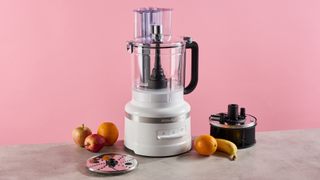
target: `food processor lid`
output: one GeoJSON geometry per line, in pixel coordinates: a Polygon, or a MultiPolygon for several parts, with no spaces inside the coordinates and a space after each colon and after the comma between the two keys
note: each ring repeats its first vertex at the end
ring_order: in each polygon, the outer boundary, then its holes
{"type": "MultiPolygon", "coordinates": [[[[232,125],[225,123],[226,124],[221,124],[219,121],[211,119],[210,117],[209,119],[209,123],[214,126],[223,128],[234,129],[239,129],[253,127],[257,125],[257,121],[256,117],[252,116],[253,115],[246,114],[245,122],[242,124],[238,124],[232,125]]],[[[219,113],[215,114],[215,115],[219,116],[221,114],[219,113]]]]}
{"type": "MultiPolygon", "coordinates": [[[[179,48],[184,49],[186,45],[186,43],[190,44],[193,42],[192,38],[188,37],[172,37],[171,35],[170,40],[161,42],[162,43],[153,43],[149,44],[144,38],[138,38],[132,41],[127,41],[127,51],[132,53],[136,48],[149,49],[160,49],[175,48],[179,48]]],[[[165,35],[163,39],[167,39],[165,35]]]]}
{"type": "Polygon", "coordinates": [[[209,117],[209,123],[214,126],[218,127],[234,129],[248,128],[256,126],[257,122],[257,120],[254,116],[247,114],[245,114],[245,108],[241,108],[240,115],[238,112],[238,105],[236,104],[229,104],[228,107],[228,112],[226,113],[220,113],[214,114],[209,117]]]}
{"type": "Polygon", "coordinates": [[[184,46],[185,44],[185,42],[184,37],[180,37],[164,36],[163,37],[164,40],[160,43],[156,43],[150,42],[144,38],[137,38],[133,41],[130,41],[134,43],[136,47],[142,47],[149,48],[156,47],[160,48],[177,47],[184,46]]]}

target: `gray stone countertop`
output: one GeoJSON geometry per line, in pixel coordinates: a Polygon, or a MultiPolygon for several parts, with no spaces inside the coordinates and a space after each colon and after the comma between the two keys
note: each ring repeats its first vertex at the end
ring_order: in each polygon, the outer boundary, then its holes
{"type": "Polygon", "coordinates": [[[21,180],[26,179],[105,179],[151,180],[156,179],[163,180],[180,179],[186,180],[191,179],[195,180],[208,179],[226,179],[230,180],[237,179],[257,179],[261,180],[266,179],[279,179],[283,180],[290,179],[320,179],[320,129],[307,129],[305,130],[293,130],[283,131],[261,132],[256,133],[256,137],[257,143],[252,147],[245,149],[239,149],[237,153],[238,159],[234,161],[230,161],[230,156],[222,152],[217,152],[212,155],[207,157],[199,155],[193,148],[190,152],[177,156],[162,158],[154,158],[138,156],[131,151],[124,148],[124,144],[122,140],[117,141],[113,146],[105,146],[99,153],[93,153],[72,143],[41,144],[27,145],[0,146],[0,180],[15,179],[21,180]],[[114,176],[99,174],[89,171],[84,165],[87,159],[93,156],[104,153],[122,153],[132,155],[137,158],[139,162],[139,166],[131,172],[125,174],[114,176]]]}

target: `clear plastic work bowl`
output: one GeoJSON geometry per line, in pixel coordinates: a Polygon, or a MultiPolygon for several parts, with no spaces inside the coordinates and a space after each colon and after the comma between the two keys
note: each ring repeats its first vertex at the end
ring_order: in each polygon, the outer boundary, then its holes
{"type": "Polygon", "coordinates": [[[132,54],[131,60],[132,66],[132,88],[139,90],[147,91],[160,92],[169,92],[183,89],[185,81],[185,41],[181,38],[176,37],[173,41],[167,41],[162,43],[154,44],[147,44],[143,43],[144,39],[137,39],[132,42],[128,42],[128,50],[130,50],[132,54]],[[165,76],[167,85],[166,88],[156,89],[150,89],[148,86],[150,76],[155,65],[156,58],[159,58],[161,63],[161,67],[165,76]]]}

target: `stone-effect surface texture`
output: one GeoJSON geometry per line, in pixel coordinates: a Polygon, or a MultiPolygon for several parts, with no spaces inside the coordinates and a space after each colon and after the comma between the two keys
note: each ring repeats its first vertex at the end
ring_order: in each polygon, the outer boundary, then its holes
{"type": "Polygon", "coordinates": [[[105,146],[99,153],[93,153],[72,143],[46,144],[5,146],[0,146],[0,179],[3,180],[15,179],[19,180],[28,179],[99,179],[103,178],[136,180],[167,179],[197,179],[195,180],[207,179],[250,180],[279,179],[283,180],[290,179],[320,179],[320,129],[308,129],[304,130],[277,131],[269,132],[260,132],[256,133],[256,137],[257,143],[250,148],[238,150],[238,159],[234,161],[229,160],[231,157],[222,152],[217,152],[212,155],[207,157],[199,155],[193,148],[190,152],[175,157],[158,158],[144,157],[135,155],[132,151],[125,148],[123,141],[118,141],[114,146],[105,146]],[[137,158],[140,164],[138,168],[126,174],[114,176],[99,174],[91,172],[84,166],[86,160],[91,157],[103,153],[121,153],[133,155],[137,158]]]}

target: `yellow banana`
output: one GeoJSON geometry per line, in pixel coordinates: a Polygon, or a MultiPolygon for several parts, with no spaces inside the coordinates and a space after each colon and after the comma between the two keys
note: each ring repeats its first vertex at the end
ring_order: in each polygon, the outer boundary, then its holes
{"type": "Polygon", "coordinates": [[[237,155],[236,154],[237,150],[237,146],[232,142],[228,140],[223,139],[215,138],[217,142],[217,149],[218,151],[222,151],[227,153],[231,155],[233,155],[232,161],[233,160],[237,159],[237,155]]]}

